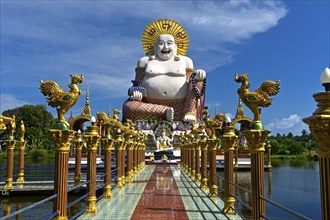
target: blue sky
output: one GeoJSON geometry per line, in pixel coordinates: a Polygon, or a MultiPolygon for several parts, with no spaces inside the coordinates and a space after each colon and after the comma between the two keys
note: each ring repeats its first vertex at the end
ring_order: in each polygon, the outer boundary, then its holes
{"type": "MultiPolygon", "coordinates": [[[[206,103],[213,114],[215,108],[232,116],[235,115],[238,100],[237,89],[239,85],[234,80],[234,73],[250,73],[251,90],[256,90],[264,80],[281,80],[281,92],[274,99],[272,106],[263,110],[261,119],[265,127],[276,133],[285,134],[289,132],[300,134],[302,129],[307,129],[306,125],[302,122],[302,118],[310,116],[317,106],[312,95],[323,90],[320,81],[320,76],[324,69],[330,66],[330,46],[329,1],[302,0],[298,1],[256,1],[242,0],[220,1],[68,1],[10,1],[0,0],[1,33],[1,61],[0,66],[1,104],[0,112],[27,104],[45,104],[45,97],[39,92],[39,80],[55,80],[65,91],[70,80],[69,74],[76,73],[85,75],[85,81],[80,87],[84,92],[72,110],[74,116],[80,114],[85,102],[85,88],[88,83],[90,90],[90,101],[92,113],[99,111],[107,112],[109,104],[112,108],[120,108],[127,97],[127,91],[135,74],[134,71],[138,58],[145,55],[141,44],[141,35],[146,25],[152,21],[163,18],[173,19],[180,23],[189,35],[190,45],[186,56],[193,58],[195,69],[204,69],[207,73],[206,103]]],[[[245,107],[246,115],[252,117],[251,112],[245,107]]],[[[54,108],[47,108],[55,115],[54,108]]]]}

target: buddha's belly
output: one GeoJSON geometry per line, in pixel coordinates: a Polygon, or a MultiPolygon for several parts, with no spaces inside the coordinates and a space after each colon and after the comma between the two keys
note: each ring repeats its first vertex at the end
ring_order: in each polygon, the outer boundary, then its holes
{"type": "Polygon", "coordinates": [[[188,87],[185,76],[176,77],[172,76],[164,75],[159,75],[157,76],[149,77],[145,77],[142,83],[142,85],[147,91],[147,97],[152,99],[169,100],[182,99],[186,97],[187,95],[188,87]]]}

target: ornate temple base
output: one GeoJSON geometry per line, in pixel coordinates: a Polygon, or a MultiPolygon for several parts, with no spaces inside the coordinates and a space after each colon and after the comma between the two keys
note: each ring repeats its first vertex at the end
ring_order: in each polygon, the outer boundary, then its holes
{"type": "Polygon", "coordinates": [[[166,162],[170,161],[175,160],[175,157],[173,153],[173,150],[164,150],[160,151],[154,152],[154,155],[155,161],[159,161],[160,160],[166,162]]]}

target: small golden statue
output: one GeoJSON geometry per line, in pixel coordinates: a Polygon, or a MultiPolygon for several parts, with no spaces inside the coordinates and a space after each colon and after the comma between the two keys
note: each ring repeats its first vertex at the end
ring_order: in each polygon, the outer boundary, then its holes
{"type": "Polygon", "coordinates": [[[164,154],[163,155],[161,158],[162,161],[168,161],[168,157],[164,154]]]}
{"type": "Polygon", "coordinates": [[[280,80],[276,81],[276,82],[268,80],[262,83],[262,85],[258,89],[253,92],[249,91],[250,84],[248,81],[248,73],[239,75],[236,72],[235,79],[236,82],[241,83],[241,87],[237,91],[240,98],[245,105],[251,110],[254,115],[253,121],[250,127],[253,129],[262,130],[263,128],[260,118],[261,116],[261,107],[269,107],[272,103],[272,99],[268,96],[274,96],[279,92],[280,88],[280,80]]]}
{"type": "Polygon", "coordinates": [[[20,125],[20,141],[24,141],[25,130],[25,126],[23,120],[21,120],[20,125]]]}
{"type": "Polygon", "coordinates": [[[40,80],[40,89],[43,95],[49,96],[46,100],[49,106],[56,108],[58,116],[58,121],[56,125],[55,124],[55,129],[64,130],[68,130],[70,124],[65,120],[64,116],[67,111],[76,103],[81,92],[77,85],[79,83],[83,83],[84,79],[83,75],[79,76],[75,74],[70,74],[71,78],[71,82],[68,86],[71,90],[68,92],[64,92],[64,90],[60,88],[56,82],[52,81],[48,81],[44,82],[45,81],[40,80]]]}
{"type": "Polygon", "coordinates": [[[114,109],[113,116],[111,117],[115,120],[119,121],[119,116],[118,115],[120,114],[120,110],[118,109],[114,109]]]}
{"type": "Polygon", "coordinates": [[[9,123],[8,126],[9,134],[9,138],[10,140],[14,140],[14,135],[16,127],[16,116],[14,115],[13,114],[12,119],[9,123]]]}
{"type": "Polygon", "coordinates": [[[216,114],[214,118],[212,119],[210,119],[210,115],[207,108],[205,108],[202,113],[204,116],[203,121],[205,122],[207,135],[212,139],[213,139],[220,135],[219,134],[220,130],[222,129],[222,125],[225,121],[225,114],[219,114],[221,113],[216,114]]]}

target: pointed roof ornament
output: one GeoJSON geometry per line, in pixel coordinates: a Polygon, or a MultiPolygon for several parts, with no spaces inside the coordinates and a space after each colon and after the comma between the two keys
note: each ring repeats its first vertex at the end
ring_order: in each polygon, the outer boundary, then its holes
{"type": "Polygon", "coordinates": [[[86,98],[85,105],[82,112],[81,116],[83,117],[90,118],[92,117],[91,112],[89,101],[89,88],[87,84],[86,89],[86,98]]]}
{"type": "Polygon", "coordinates": [[[72,110],[70,116],[68,119],[68,123],[71,124],[73,120],[72,110]]]}
{"type": "Polygon", "coordinates": [[[111,119],[111,112],[110,103],[108,106],[108,115],[111,119]]]}
{"type": "Polygon", "coordinates": [[[235,118],[243,118],[245,117],[244,110],[242,106],[242,102],[240,98],[239,97],[238,104],[235,118]]]}

